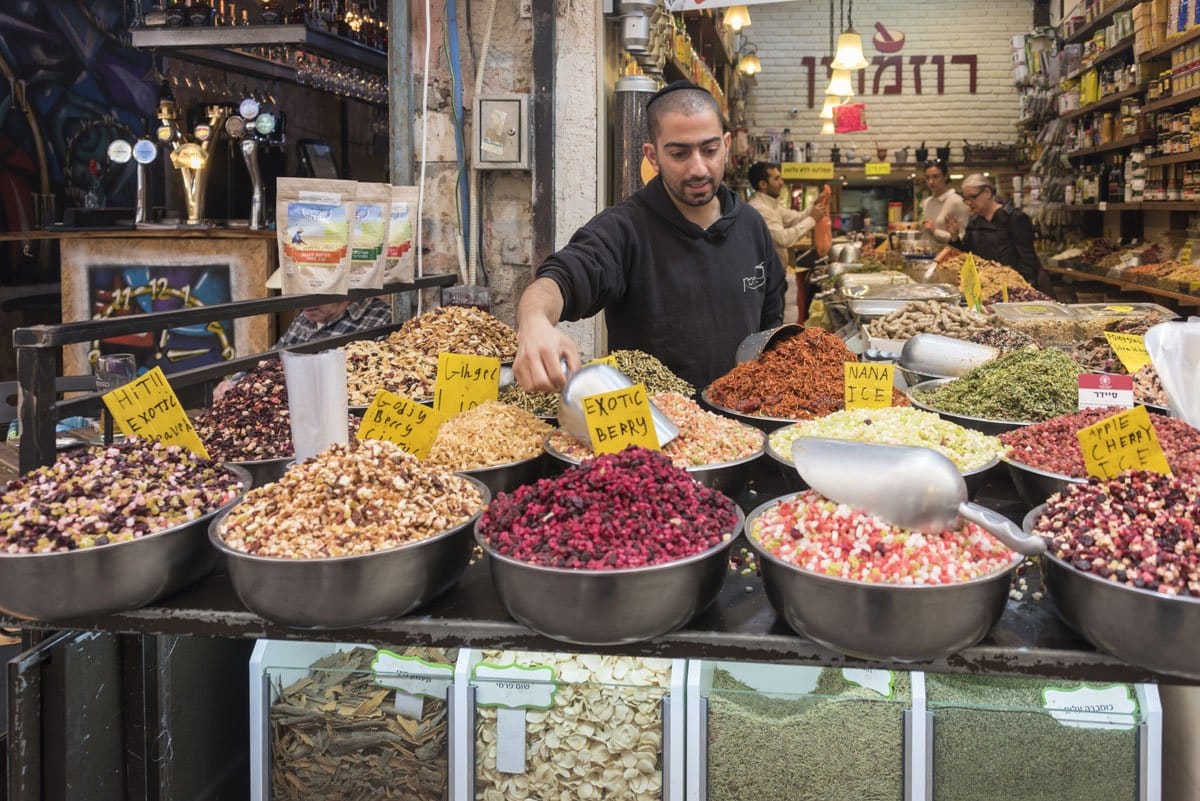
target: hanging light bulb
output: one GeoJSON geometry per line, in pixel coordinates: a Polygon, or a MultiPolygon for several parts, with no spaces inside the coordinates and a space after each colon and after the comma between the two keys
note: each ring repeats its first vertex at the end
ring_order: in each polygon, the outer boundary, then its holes
{"type": "Polygon", "coordinates": [[[757,53],[757,46],[752,43],[748,43],[739,50],[739,56],[737,69],[744,74],[752,76],[762,71],[763,67],[757,53]]]}
{"type": "Polygon", "coordinates": [[[832,119],[824,121],[820,133],[822,135],[833,135],[835,131],[834,123],[832,119]]]}
{"type": "Polygon", "coordinates": [[[819,119],[832,121],[835,107],[841,104],[842,99],[836,95],[826,95],[824,104],[819,115],[819,119]]]}
{"type": "Polygon", "coordinates": [[[855,92],[851,84],[851,74],[850,70],[842,69],[834,69],[828,86],[825,91],[825,95],[834,95],[844,98],[855,96],[855,92]]]}
{"type": "Polygon", "coordinates": [[[867,67],[868,63],[864,58],[861,36],[851,27],[839,35],[837,45],[836,55],[831,67],[836,70],[858,70],[867,67]]]}
{"type": "Polygon", "coordinates": [[[725,13],[724,20],[725,24],[735,32],[739,32],[744,28],[752,24],[748,9],[745,5],[734,5],[729,7],[725,13]]]}

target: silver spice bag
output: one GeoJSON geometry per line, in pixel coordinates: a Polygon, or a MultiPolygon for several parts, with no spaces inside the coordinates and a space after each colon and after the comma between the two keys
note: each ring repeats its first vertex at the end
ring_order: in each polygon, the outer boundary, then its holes
{"type": "Polygon", "coordinates": [[[417,214],[418,186],[392,186],[388,232],[384,247],[385,264],[384,269],[384,279],[386,283],[404,282],[409,284],[415,280],[415,221],[417,214]]]}
{"type": "Polygon", "coordinates": [[[349,289],[373,289],[382,288],[384,284],[384,262],[383,251],[389,223],[391,193],[389,185],[380,183],[361,183],[357,183],[357,194],[354,214],[350,224],[350,247],[351,257],[349,275],[349,289]]]}
{"type": "Polygon", "coordinates": [[[355,181],[299,178],[280,178],[277,187],[276,216],[280,266],[283,270],[282,287],[283,294],[346,294],[349,288],[350,250],[350,220],[354,213],[357,193],[355,181]]]}

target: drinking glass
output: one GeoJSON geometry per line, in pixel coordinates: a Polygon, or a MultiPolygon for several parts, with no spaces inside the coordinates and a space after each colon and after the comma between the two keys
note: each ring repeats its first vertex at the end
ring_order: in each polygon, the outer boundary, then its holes
{"type": "MultiPolygon", "coordinates": [[[[136,363],[134,354],[128,353],[116,353],[112,354],[101,354],[97,359],[95,366],[96,390],[102,394],[127,384],[136,377],[136,363]]],[[[99,426],[99,431],[103,435],[107,429],[111,432],[111,425],[106,406],[102,405],[99,426]]]]}

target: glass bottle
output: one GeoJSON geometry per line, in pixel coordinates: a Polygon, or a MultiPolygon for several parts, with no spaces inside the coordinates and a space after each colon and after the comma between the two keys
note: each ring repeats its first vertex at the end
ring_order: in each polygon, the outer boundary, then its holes
{"type": "Polygon", "coordinates": [[[213,10],[211,4],[206,0],[190,0],[190,9],[188,13],[188,25],[192,27],[208,27],[212,25],[212,18],[213,10]]]}
{"type": "Polygon", "coordinates": [[[99,163],[94,159],[89,162],[89,172],[90,176],[88,188],[84,197],[84,208],[91,209],[102,209],[106,207],[106,196],[99,177],[100,173],[99,163]]]}
{"type": "Polygon", "coordinates": [[[306,15],[306,5],[305,0],[297,0],[291,9],[287,12],[286,19],[286,24],[304,24],[306,15]]]}
{"type": "Polygon", "coordinates": [[[262,0],[261,5],[261,14],[263,23],[268,25],[281,24],[284,18],[282,6],[282,0],[262,0]]]}
{"type": "Polygon", "coordinates": [[[183,0],[168,0],[165,11],[166,26],[170,28],[182,28],[186,23],[186,8],[183,0]]]}

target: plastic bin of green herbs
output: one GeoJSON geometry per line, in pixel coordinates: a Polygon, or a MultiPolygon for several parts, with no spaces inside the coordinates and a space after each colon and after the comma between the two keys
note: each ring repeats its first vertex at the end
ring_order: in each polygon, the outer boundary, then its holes
{"type": "MultiPolygon", "coordinates": [[[[1067,681],[981,678],[955,675],[926,674],[927,707],[933,714],[934,801],[1011,801],[1036,798],[1040,801],[1132,801],[1138,797],[1138,724],[1142,719],[1139,711],[1130,718],[1130,729],[1081,728],[1060,722],[1044,708],[1045,689],[1074,690],[1084,685],[1067,681]]],[[[1126,688],[1130,697],[1136,698],[1133,686],[1117,685],[1126,688]]]]}
{"type": "Polygon", "coordinates": [[[841,669],[823,668],[813,694],[765,693],[751,688],[718,666],[708,696],[708,732],[707,799],[713,801],[899,801],[904,798],[904,711],[911,707],[911,687],[908,673],[892,672],[891,698],[846,679],[841,669]]]}

